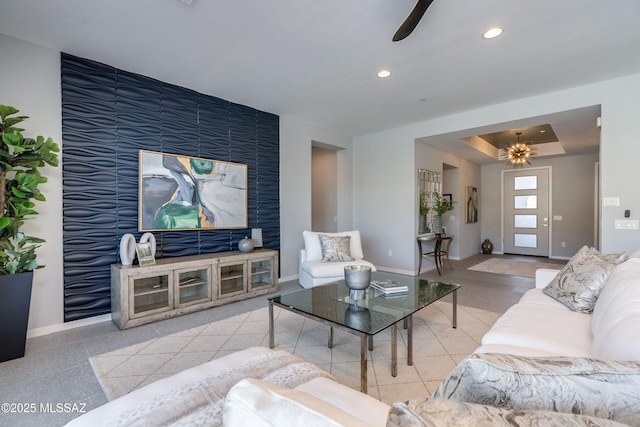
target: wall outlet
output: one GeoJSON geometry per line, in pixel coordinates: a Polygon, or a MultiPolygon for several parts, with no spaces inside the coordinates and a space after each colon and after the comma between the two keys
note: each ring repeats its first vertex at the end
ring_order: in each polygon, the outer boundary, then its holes
{"type": "Polygon", "coordinates": [[[564,248],[566,247],[566,242],[562,241],[564,242],[561,242],[561,247],[564,248]]]}
{"type": "Polygon", "coordinates": [[[393,253],[391,249],[389,249],[388,252],[388,256],[391,257],[393,256],[393,253]]]}

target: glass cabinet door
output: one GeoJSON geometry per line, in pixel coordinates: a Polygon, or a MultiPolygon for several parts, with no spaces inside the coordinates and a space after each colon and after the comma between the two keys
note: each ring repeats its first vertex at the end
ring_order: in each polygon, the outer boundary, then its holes
{"type": "Polygon", "coordinates": [[[211,300],[210,282],[211,272],[211,267],[207,267],[202,269],[192,270],[176,270],[176,276],[175,280],[176,286],[176,306],[184,306],[196,303],[199,303],[211,300]]]}
{"type": "Polygon", "coordinates": [[[148,315],[152,313],[167,311],[173,309],[173,293],[171,287],[171,276],[170,272],[164,272],[155,276],[147,277],[130,277],[129,281],[129,285],[132,290],[130,293],[129,308],[131,318],[139,317],[148,315]]]}
{"type": "Polygon", "coordinates": [[[219,264],[218,296],[223,297],[243,293],[246,291],[245,285],[247,281],[245,276],[246,272],[245,270],[246,262],[241,260],[240,262],[226,263],[219,264]]]}
{"type": "Polygon", "coordinates": [[[273,286],[273,271],[272,258],[267,259],[249,260],[250,280],[249,287],[250,285],[250,290],[263,287],[268,287],[273,286]]]}

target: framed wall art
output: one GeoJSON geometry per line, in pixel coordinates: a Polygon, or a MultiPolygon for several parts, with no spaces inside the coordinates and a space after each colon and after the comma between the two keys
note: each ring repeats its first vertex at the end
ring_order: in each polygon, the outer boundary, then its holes
{"type": "Polygon", "coordinates": [[[478,207],[479,209],[478,200],[478,191],[476,187],[470,186],[466,186],[466,223],[474,223],[478,221],[478,207]]]}
{"type": "Polygon", "coordinates": [[[247,165],[188,156],[140,150],[139,157],[139,231],[223,229],[248,228],[247,200],[247,165]]]}

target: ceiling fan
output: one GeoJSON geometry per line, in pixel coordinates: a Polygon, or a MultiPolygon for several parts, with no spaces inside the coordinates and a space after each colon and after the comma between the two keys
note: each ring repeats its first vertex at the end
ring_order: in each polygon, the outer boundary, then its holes
{"type": "Polygon", "coordinates": [[[392,41],[394,42],[402,40],[412,33],[415,28],[423,16],[430,5],[432,4],[433,0],[418,0],[413,10],[407,18],[394,35],[392,41]]]}

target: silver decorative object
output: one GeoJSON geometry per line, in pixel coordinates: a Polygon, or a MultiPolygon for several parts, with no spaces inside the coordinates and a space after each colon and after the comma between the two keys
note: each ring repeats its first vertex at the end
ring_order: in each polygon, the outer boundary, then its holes
{"type": "Polygon", "coordinates": [[[361,265],[344,266],[344,272],[345,282],[350,291],[350,298],[353,300],[361,300],[365,298],[366,294],[366,289],[369,287],[371,279],[371,269],[369,266],[361,265]]]}
{"type": "Polygon", "coordinates": [[[253,240],[248,238],[249,237],[245,237],[238,242],[238,248],[240,252],[246,253],[251,252],[254,248],[254,242],[253,240]]]}

